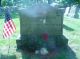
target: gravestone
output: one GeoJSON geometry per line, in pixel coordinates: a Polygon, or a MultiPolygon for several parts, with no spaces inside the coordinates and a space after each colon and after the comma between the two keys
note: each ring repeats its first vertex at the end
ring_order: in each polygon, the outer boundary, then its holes
{"type": "Polygon", "coordinates": [[[64,16],[68,16],[70,9],[70,7],[66,7],[65,11],[64,16]]]}
{"type": "Polygon", "coordinates": [[[73,17],[74,19],[75,12],[77,7],[78,6],[74,5],[73,6],[72,5],[68,16],[73,17]]]}
{"type": "Polygon", "coordinates": [[[57,41],[59,43],[59,45],[61,44],[64,45],[68,44],[64,42],[67,40],[62,41],[64,40],[61,38],[59,38],[63,36],[63,9],[59,8],[56,8],[51,6],[47,4],[35,4],[37,5],[33,5],[32,7],[20,10],[19,14],[20,16],[20,32],[21,36],[20,39],[22,39],[17,41],[18,46],[18,48],[23,47],[21,45],[25,43],[27,41],[31,42],[29,41],[31,40],[35,41],[36,39],[41,41],[42,40],[40,39],[45,40],[45,38],[49,39],[46,41],[49,41],[48,43],[49,45],[47,46],[51,46],[51,44],[54,44],[52,46],[57,45],[57,41]],[[50,44],[50,41],[49,42],[50,38],[53,42],[53,43],[50,44]],[[21,44],[18,44],[19,43],[21,42],[21,44]],[[58,41],[56,40],[60,40],[58,41]],[[63,44],[64,43],[66,44],[63,44]]]}

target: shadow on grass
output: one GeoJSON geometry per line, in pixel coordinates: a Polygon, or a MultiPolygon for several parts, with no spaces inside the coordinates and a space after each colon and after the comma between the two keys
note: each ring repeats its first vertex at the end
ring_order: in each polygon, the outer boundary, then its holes
{"type": "MultiPolygon", "coordinates": [[[[58,46],[53,49],[54,50],[50,52],[49,50],[49,53],[47,55],[43,55],[39,54],[31,53],[27,51],[25,51],[19,50],[21,51],[17,50],[18,51],[22,54],[22,59],[77,59],[76,56],[76,55],[72,49],[67,45],[65,46],[60,46],[62,47],[58,46]]],[[[67,40],[67,37],[66,39],[64,35],[63,38],[65,40],[67,40]]],[[[57,39],[61,39],[59,38],[61,37],[57,38],[57,39]]],[[[61,41],[61,43],[62,43],[62,42],[61,41]]]]}
{"type": "Polygon", "coordinates": [[[22,53],[22,59],[77,59],[75,54],[70,47],[65,47],[67,48],[59,48],[52,52],[46,55],[42,55],[38,54],[37,55],[33,53],[25,52],[21,51],[23,52],[19,51],[22,53]]]}
{"type": "Polygon", "coordinates": [[[73,50],[69,47],[67,47],[66,56],[67,54],[67,59],[77,59],[76,55],[73,50]]]}
{"type": "Polygon", "coordinates": [[[73,31],[75,30],[65,25],[63,25],[63,28],[69,31],[73,31]]]}
{"type": "MultiPolygon", "coordinates": [[[[60,47],[55,50],[54,51],[49,53],[50,54],[44,55],[36,54],[27,52],[25,51],[21,51],[21,50],[17,52],[19,52],[23,55],[20,56],[21,59],[77,59],[75,54],[70,47],[66,46],[68,47],[63,48],[65,47],[61,48],[60,47]]],[[[16,55],[0,55],[0,59],[17,59],[16,55]]],[[[18,54],[17,56],[19,56],[18,54]]]]}
{"type": "Polygon", "coordinates": [[[0,59],[17,59],[16,56],[17,55],[1,55],[0,59]]]}

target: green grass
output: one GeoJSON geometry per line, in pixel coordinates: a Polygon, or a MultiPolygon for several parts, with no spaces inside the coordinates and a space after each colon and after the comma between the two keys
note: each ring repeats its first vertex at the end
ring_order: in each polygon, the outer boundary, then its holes
{"type": "Polygon", "coordinates": [[[66,30],[66,28],[62,29],[64,30],[64,35],[68,37],[67,38],[69,39],[69,44],[74,43],[75,44],[79,44],[80,42],[80,19],[74,19],[66,17],[65,16],[64,23],[65,25],[73,29],[72,31],[70,30],[66,30]]]}
{"type": "MultiPolygon", "coordinates": [[[[80,50],[80,19],[76,19],[67,17],[64,17],[64,22],[63,22],[65,26],[64,25],[63,33],[66,37],[66,39],[67,37],[69,41],[68,44],[69,45],[71,49],[70,50],[68,54],[68,52],[60,51],[58,55],[57,53],[57,57],[52,56],[48,59],[54,59],[52,58],[59,59],[80,59],[79,55],[80,57],[80,52],[79,54],[80,50]],[[74,53],[72,52],[70,51],[74,51],[74,53]],[[64,55],[67,54],[67,56],[64,55]],[[75,54],[75,58],[74,56],[75,54]]],[[[2,17],[0,20],[0,55],[1,53],[0,58],[3,59],[22,59],[20,58],[27,59],[41,59],[41,57],[35,56],[34,55],[31,57],[29,57],[29,56],[25,54],[24,56],[22,52],[22,55],[21,53],[16,51],[16,41],[17,37],[20,33],[20,28],[19,17],[16,17],[14,16],[13,20],[16,26],[16,31],[11,37],[10,39],[9,37],[10,41],[9,43],[9,40],[7,39],[4,39],[2,36],[3,30],[4,20],[2,17]],[[9,44],[10,44],[10,49],[8,54],[8,48],[9,44]],[[6,47],[6,51],[4,48],[2,47],[6,47]]]]}

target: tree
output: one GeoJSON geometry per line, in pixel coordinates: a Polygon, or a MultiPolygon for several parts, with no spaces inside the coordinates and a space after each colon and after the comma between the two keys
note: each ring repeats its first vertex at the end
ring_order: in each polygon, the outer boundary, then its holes
{"type": "Polygon", "coordinates": [[[48,4],[50,4],[54,1],[56,0],[48,0],[48,4]]]}
{"type": "Polygon", "coordinates": [[[61,3],[65,6],[70,6],[76,4],[80,4],[80,0],[61,0],[61,3]]]}
{"type": "Polygon", "coordinates": [[[6,0],[7,7],[8,6],[12,6],[13,4],[13,0],[6,0]]]}
{"type": "Polygon", "coordinates": [[[1,0],[0,1],[0,7],[1,5],[1,0]]]}
{"type": "Polygon", "coordinates": [[[7,4],[6,5],[6,0],[1,0],[1,4],[2,6],[6,6],[7,4]]]}

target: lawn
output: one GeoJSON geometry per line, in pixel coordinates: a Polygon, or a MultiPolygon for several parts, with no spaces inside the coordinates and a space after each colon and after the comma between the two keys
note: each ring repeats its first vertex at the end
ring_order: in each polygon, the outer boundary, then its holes
{"type": "Polygon", "coordinates": [[[63,24],[64,22],[63,29],[63,33],[65,36],[69,41],[68,40],[68,44],[70,48],[69,49],[69,54],[66,50],[65,52],[63,51],[58,51],[61,53],[56,55],[58,56],[56,57],[52,55],[49,55],[52,57],[48,58],[44,57],[38,57],[36,54],[35,56],[33,55],[31,56],[27,54],[27,55],[24,53],[23,53],[16,51],[16,41],[17,37],[20,33],[20,28],[19,17],[14,17],[13,20],[16,26],[16,32],[10,37],[12,38],[7,39],[3,39],[2,35],[3,31],[4,19],[2,18],[0,18],[0,59],[39,59],[43,58],[50,59],[80,59],[79,55],[80,57],[80,52],[79,54],[80,50],[80,44],[79,46],[80,42],[80,19],[76,19],[67,17],[64,17],[64,21],[63,24]],[[10,44],[10,48],[9,50],[9,46],[10,44]]]}

